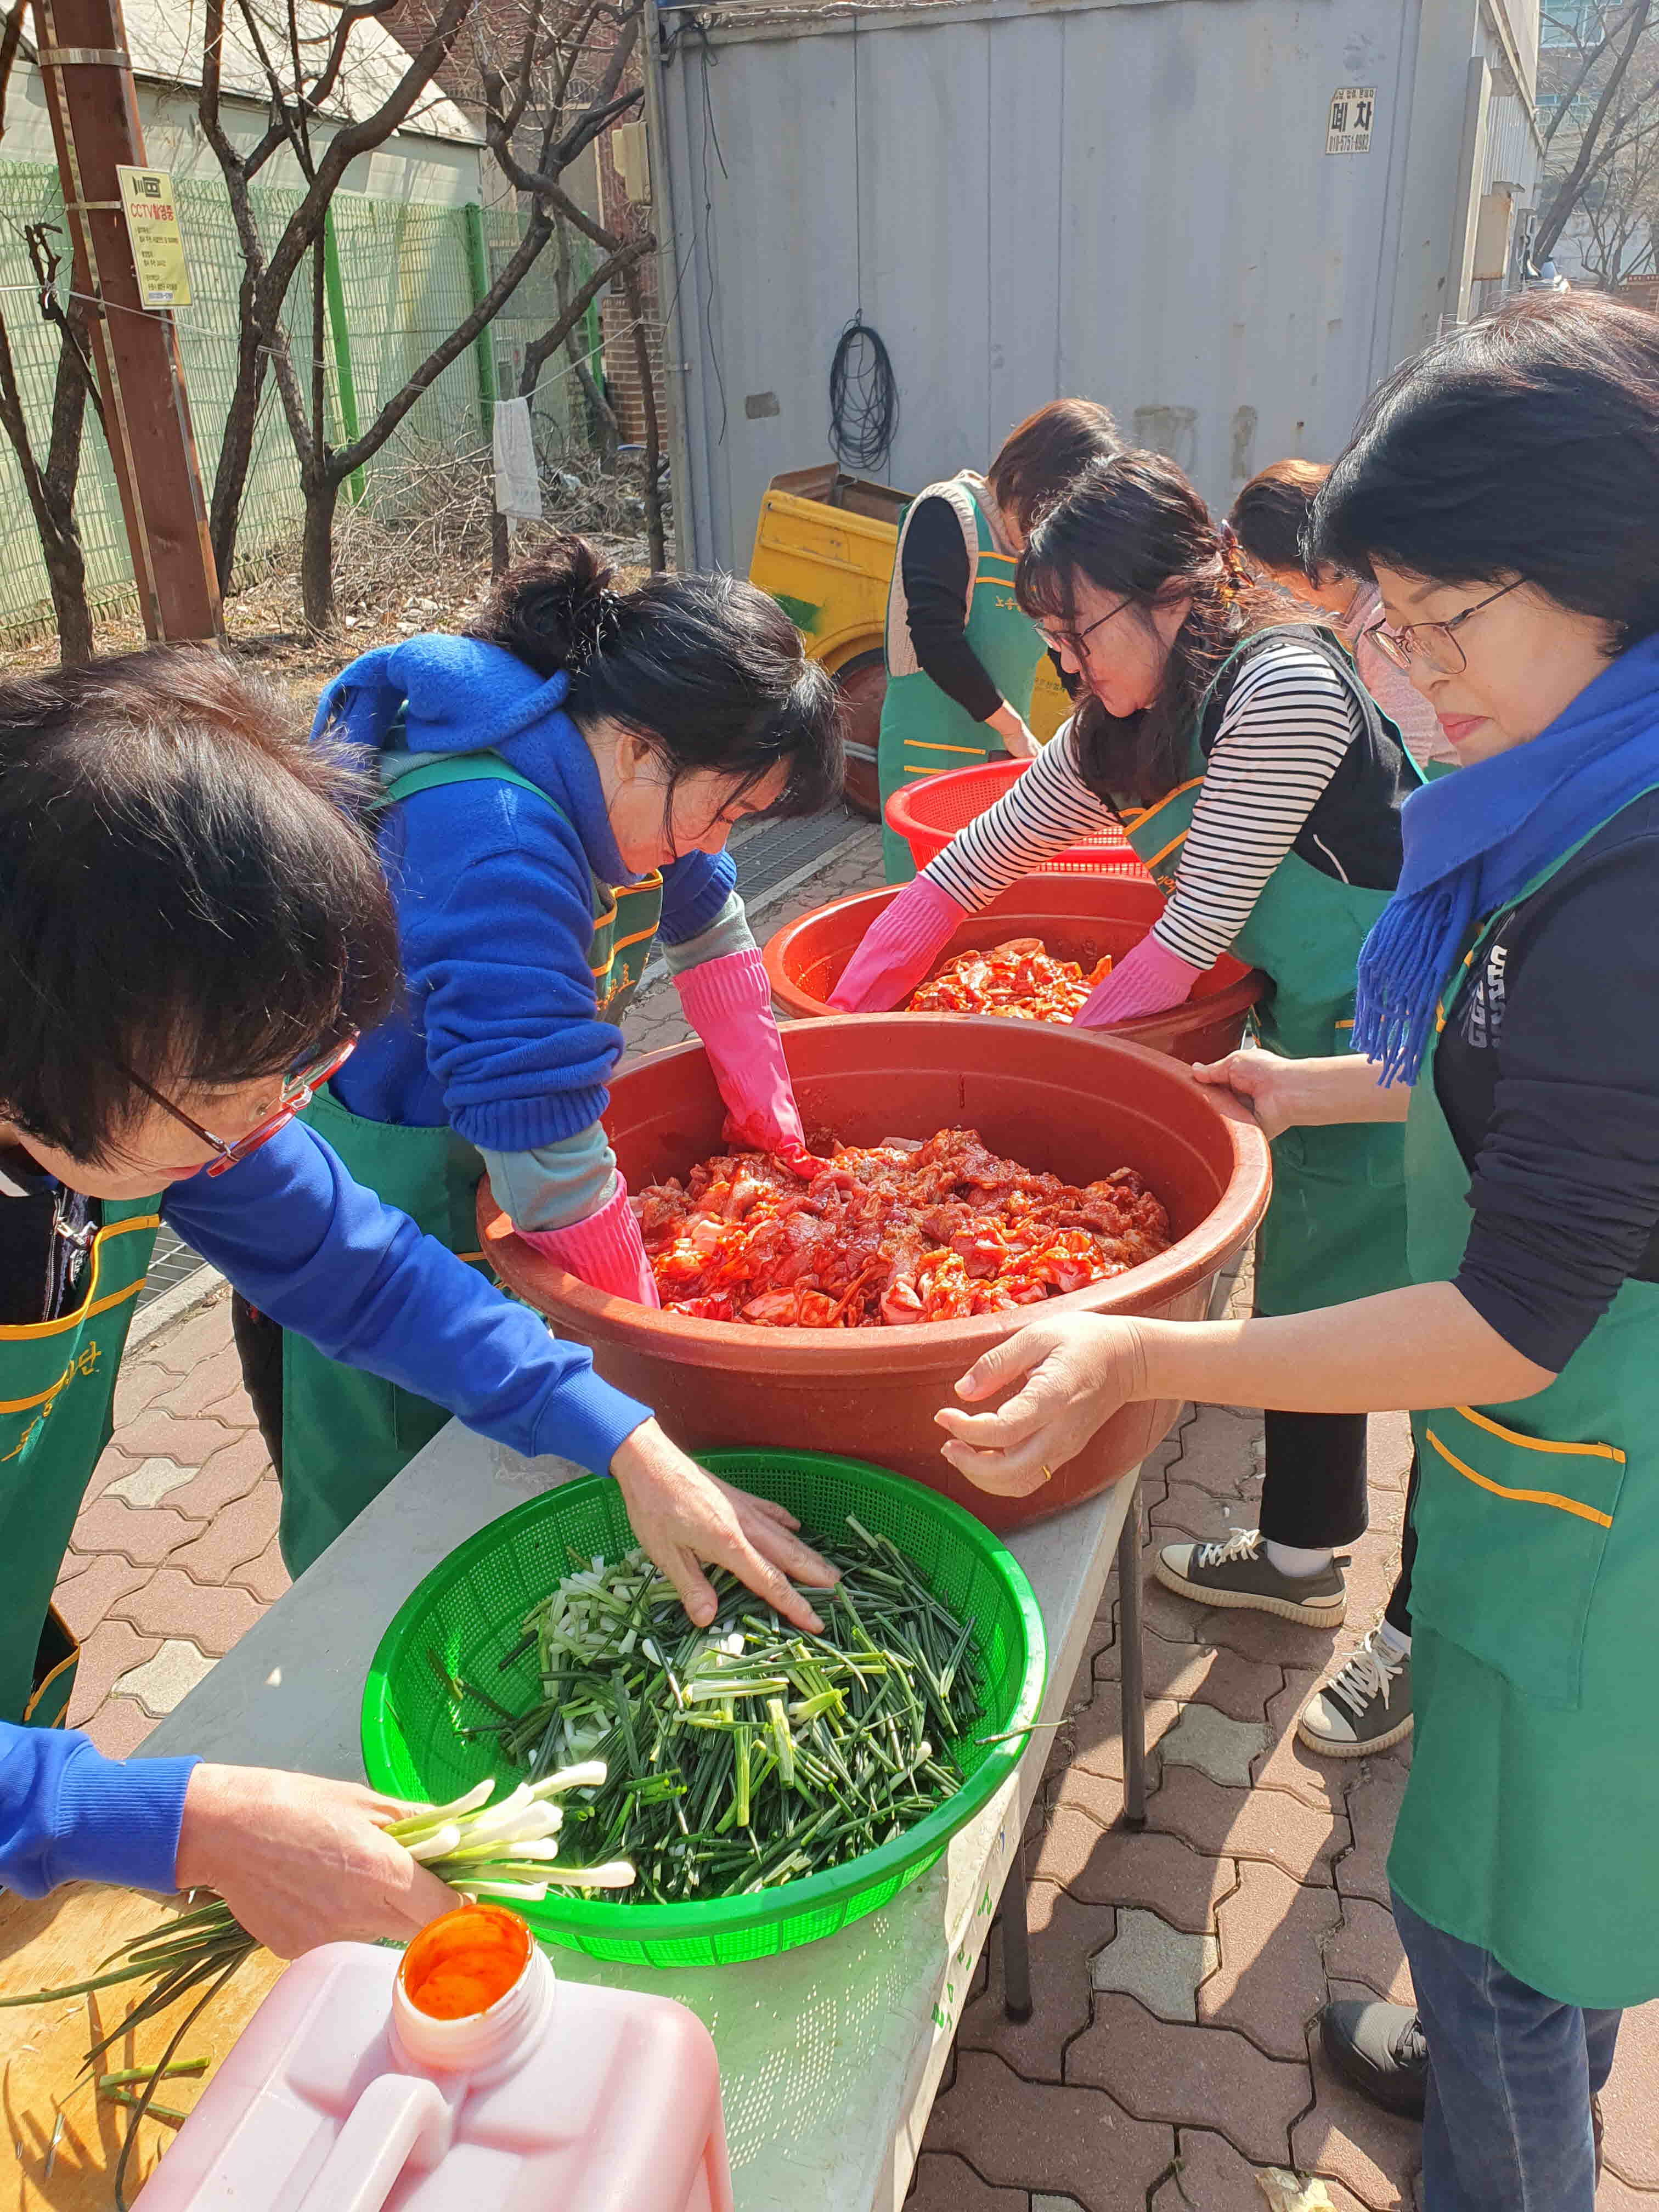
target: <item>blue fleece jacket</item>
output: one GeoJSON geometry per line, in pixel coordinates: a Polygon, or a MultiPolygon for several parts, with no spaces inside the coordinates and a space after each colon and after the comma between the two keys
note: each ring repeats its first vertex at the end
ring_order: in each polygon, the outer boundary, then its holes
{"type": "MultiPolygon", "coordinates": [[[[586,1349],[556,1340],[538,1316],[509,1300],[404,1216],[350,1179],[331,1149],[304,1123],[293,1122],[222,1177],[200,1174],[169,1187],[160,1206],[163,1218],[260,1310],[315,1342],[332,1358],[369,1370],[449,1407],[471,1427],[529,1455],[557,1453],[601,1473],[649,1410],[597,1377],[586,1349]]],[[[0,1724],[0,1884],[31,1897],[70,1879],[94,1879],[170,1891],[190,1759],[109,1762],[80,1735],[0,1724]]]]}
{"type": "MultiPolygon", "coordinates": [[[[427,790],[386,810],[380,845],[398,907],[407,1005],[361,1043],[333,1086],[347,1109],[370,1120],[404,1126],[451,1126],[479,1148],[523,1152],[574,1136],[599,1120],[610,1073],[623,1047],[620,1030],[599,1018],[587,953],[592,934],[592,878],[616,886],[632,881],[615,846],[592,752],[563,708],[568,678],[543,679],[512,653],[478,641],[433,633],[374,651],[349,665],[322,696],[316,725],[358,750],[371,773],[387,749],[422,755],[493,749],[546,797],[504,783],[471,782],[427,790]]],[[[708,928],[727,902],[736,878],[731,857],[691,854],[665,870],[661,935],[666,945],[687,942],[708,928]]]]}

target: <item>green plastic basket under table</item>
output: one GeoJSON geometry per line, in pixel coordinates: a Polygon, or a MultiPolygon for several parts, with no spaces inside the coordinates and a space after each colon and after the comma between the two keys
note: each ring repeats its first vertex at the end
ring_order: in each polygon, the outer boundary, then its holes
{"type": "MultiPolygon", "coordinates": [[[[832,1540],[849,1513],[903,1551],[940,1601],[975,1623],[979,1658],[973,1723],[948,1749],[966,1778],[944,1804],[895,1840],[830,1870],[748,1895],[672,1905],[592,1900],[559,1892],[520,1909],[539,1939],[604,1960],[668,1968],[763,1958],[828,1936],[884,1905],[938,1860],[951,1835],[988,1802],[1015,1767],[1026,1739],[987,1747],[976,1741],[1035,1721],[1043,1690],[1047,1660],[1040,1613],[1027,1577],[1002,1540],[951,1500],[908,1480],[854,1461],[828,1455],[747,1451],[702,1455],[709,1471],[788,1507],[808,1529],[832,1540]]],[[[484,1686],[509,1710],[526,1709],[538,1692],[535,1654],[526,1651],[503,1670],[499,1662],[521,1640],[525,1616],[574,1566],[624,1555],[635,1544],[617,1483],[597,1476],[575,1481],[517,1507],[470,1538],[428,1576],[407,1600],[381,1639],[365,1684],[361,1741],[369,1783],[393,1796],[447,1802],[491,1773],[507,1784],[521,1778],[484,1739],[464,1740],[441,1674],[484,1686]]]]}

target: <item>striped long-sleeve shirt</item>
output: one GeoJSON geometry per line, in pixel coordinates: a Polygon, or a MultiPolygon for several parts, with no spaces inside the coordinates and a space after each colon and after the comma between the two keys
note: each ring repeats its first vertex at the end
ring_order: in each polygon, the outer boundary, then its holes
{"type": "MultiPolygon", "coordinates": [[[[1234,684],[1216,735],[1172,892],[1154,932],[1170,953],[1204,970],[1230,947],[1364,725],[1360,708],[1329,662],[1305,644],[1288,639],[1253,656],[1234,684]]],[[[963,829],[925,871],[957,904],[975,912],[1057,851],[1099,832],[1113,811],[1082,780],[1073,727],[1068,723],[994,806],[963,829]]],[[[1333,854],[1332,872],[1343,872],[1333,854]]]]}

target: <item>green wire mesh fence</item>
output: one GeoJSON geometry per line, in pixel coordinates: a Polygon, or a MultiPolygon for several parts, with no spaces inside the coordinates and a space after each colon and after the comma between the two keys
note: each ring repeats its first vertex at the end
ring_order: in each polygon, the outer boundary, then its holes
{"type": "MultiPolygon", "coordinates": [[[[325,362],[331,443],[345,443],[367,427],[437,343],[459,324],[518,245],[523,220],[514,209],[396,202],[342,191],[333,201],[325,245],[325,362]]],[[[489,447],[489,401],[514,392],[526,349],[558,316],[554,247],[548,247],[488,331],[439,375],[348,489],[350,497],[374,501],[377,478],[407,486],[410,457],[424,453],[482,455],[489,447]]],[[[228,196],[211,180],[179,179],[175,188],[191,275],[191,302],[174,317],[201,465],[210,494],[236,377],[241,256],[228,196]]],[[[58,225],[50,241],[62,255],[58,296],[69,291],[70,247],[57,172],[46,165],[0,161],[0,306],[37,456],[45,455],[59,345],[58,330],[41,316],[22,232],[32,223],[58,225]]],[[[267,378],[238,534],[238,568],[252,572],[296,540],[303,509],[295,457],[274,382],[267,378]]],[[[51,595],[21,477],[9,441],[0,437],[0,640],[14,642],[52,631],[51,595]]],[[[88,410],[76,504],[93,609],[104,612],[132,602],[131,571],[116,483],[96,418],[88,410]]],[[[544,368],[534,404],[543,441],[561,446],[583,416],[563,350],[544,368]]],[[[313,281],[308,258],[292,283],[283,319],[297,363],[307,374],[312,356],[313,281]]],[[[266,187],[251,195],[262,235],[272,244],[300,198],[298,191],[266,187]]],[[[582,283],[591,264],[583,241],[573,241],[573,283],[582,283]]]]}

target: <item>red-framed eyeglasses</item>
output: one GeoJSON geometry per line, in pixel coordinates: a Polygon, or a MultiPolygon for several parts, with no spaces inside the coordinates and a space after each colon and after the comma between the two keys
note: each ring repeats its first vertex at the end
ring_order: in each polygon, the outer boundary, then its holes
{"type": "Polygon", "coordinates": [[[218,1176],[246,1158],[293,1119],[308,1103],[314,1092],[339,1070],[354,1049],[359,1036],[355,1029],[343,1041],[330,1046],[285,1077],[276,1109],[236,1141],[226,1141],[208,1130],[143,1079],[125,1070],[136,1087],[210,1148],[217,1156],[206,1170],[210,1176],[218,1176]]]}

